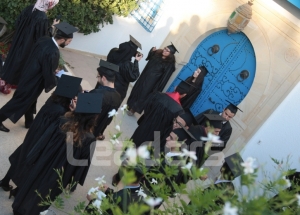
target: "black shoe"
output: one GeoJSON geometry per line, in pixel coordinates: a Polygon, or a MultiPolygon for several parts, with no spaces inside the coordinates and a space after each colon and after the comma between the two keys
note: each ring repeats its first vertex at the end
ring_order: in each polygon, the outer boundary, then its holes
{"type": "Polygon", "coordinates": [[[0,131],[7,132],[11,131],[3,125],[1,121],[0,127],[0,131]]]}
{"type": "Polygon", "coordinates": [[[0,183],[0,187],[5,191],[9,191],[13,189],[13,187],[12,186],[8,184],[4,184],[1,179],[0,183]]]}
{"type": "Polygon", "coordinates": [[[15,197],[17,195],[18,191],[18,186],[17,188],[10,190],[9,198],[10,200],[12,196],[15,197]]]}

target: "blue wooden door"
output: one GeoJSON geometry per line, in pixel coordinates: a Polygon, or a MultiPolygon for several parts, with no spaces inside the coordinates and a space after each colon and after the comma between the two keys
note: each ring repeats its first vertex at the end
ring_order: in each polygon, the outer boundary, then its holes
{"type": "Polygon", "coordinates": [[[232,34],[228,35],[226,30],[221,30],[210,35],[200,43],[193,53],[188,63],[184,66],[170,86],[167,91],[172,92],[179,83],[181,79],[185,80],[187,77],[191,76],[196,69],[201,65],[205,66],[209,72],[205,77],[201,93],[199,95],[191,107],[191,111],[195,115],[208,109],[214,109],[220,112],[228,105],[227,100],[236,105],[238,105],[245,98],[251,87],[255,76],[256,64],[256,60],[254,50],[250,41],[244,33],[232,34]],[[211,47],[217,44],[219,47],[219,51],[212,55],[211,47]],[[242,70],[246,74],[248,71],[248,77],[244,80],[241,75],[242,70]]]}

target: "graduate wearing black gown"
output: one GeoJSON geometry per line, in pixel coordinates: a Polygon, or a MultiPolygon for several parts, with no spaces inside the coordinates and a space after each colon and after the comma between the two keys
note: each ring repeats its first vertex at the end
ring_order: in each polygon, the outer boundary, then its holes
{"type": "Polygon", "coordinates": [[[73,181],[83,185],[91,162],[95,147],[95,138],[92,132],[97,115],[101,110],[101,96],[93,94],[87,94],[83,93],[78,95],[78,101],[74,112],[67,112],[64,118],[60,119],[58,125],[53,123],[38,140],[35,146],[28,154],[24,162],[30,167],[21,172],[22,180],[19,184],[19,190],[12,206],[15,214],[26,215],[36,215],[50,207],[48,206],[38,206],[42,199],[37,195],[36,190],[44,199],[48,194],[52,201],[62,192],[59,188],[58,179],[58,174],[55,173],[54,169],[63,170],[62,179],[62,183],[64,188],[73,181]],[[48,192],[51,188],[51,194],[48,192]]]}
{"type": "Polygon", "coordinates": [[[169,45],[171,46],[166,47],[162,50],[163,49],[156,50],[155,47],[150,50],[148,55],[146,59],[148,62],[147,64],[133,88],[127,102],[129,109],[132,113],[136,112],[141,114],[144,109],[146,105],[145,103],[149,95],[153,92],[161,92],[164,88],[170,77],[175,70],[175,55],[176,49],[173,45],[169,45]]]}
{"type": "MultiPolygon", "coordinates": [[[[6,59],[2,72],[0,73],[0,77],[4,80],[9,84],[18,85],[19,81],[29,54],[32,48],[38,40],[40,38],[44,36],[50,36],[49,31],[50,24],[46,14],[46,12],[54,7],[58,2],[58,0],[49,0],[43,1],[39,0],[35,5],[31,5],[25,8],[21,13],[17,19],[15,25],[16,30],[12,41],[12,45],[10,49],[9,53],[6,59]]],[[[27,73],[26,71],[23,72],[27,73]]]]}
{"type": "Polygon", "coordinates": [[[216,151],[221,151],[225,148],[227,143],[230,138],[232,131],[232,127],[230,123],[230,119],[235,116],[235,115],[239,109],[241,111],[238,107],[231,103],[222,111],[224,112],[220,113],[212,109],[209,109],[195,116],[195,118],[198,124],[203,125],[205,124],[205,119],[204,114],[218,114],[222,116],[225,120],[224,120],[222,128],[218,135],[223,142],[223,144],[219,146],[212,147],[211,150],[216,151]]]}
{"type": "Polygon", "coordinates": [[[142,48],[141,47],[140,43],[135,40],[132,36],[130,36],[131,40],[128,42],[120,43],[119,48],[115,48],[110,51],[107,57],[107,61],[111,63],[115,64],[119,66],[119,72],[116,73],[115,82],[114,81],[115,88],[120,95],[121,97],[121,104],[122,102],[126,96],[128,88],[130,82],[133,82],[137,80],[140,74],[139,71],[139,63],[138,63],[142,57],[141,53],[137,52],[138,47],[142,48]],[[133,63],[131,61],[131,57],[135,57],[135,59],[133,63]]]}
{"type": "Polygon", "coordinates": [[[64,29],[67,33],[58,30],[55,38],[47,37],[43,37],[38,40],[32,48],[31,52],[24,66],[22,75],[18,87],[13,96],[0,110],[0,130],[6,132],[10,131],[1,123],[8,118],[15,124],[25,113],[25,127],[29,128],[33,120],[33,116],[36,112],[36,102],[43,90],[47,93],[57,85],[56,80],[55,71],[58,66],[60,56],[58,46],[64,47],[72,41],[73,36],[73,32],[77,31],[77,29],[67,23],[61,23],[55,26],[59,29],[64,29]]]}
{"type": "MultiPolygon", "coordinates": [[[[196,165],[199,169],[201,167],[207,158],[208,157],[205,152],[205,147],[206,141],[202,141],[201,138],[203,137],[207,137],[209,132],[211,132],[215,135],[219,135],[218,134],[222,127],[222,123],[224,119],[220,116],[216,114],[206,114],[204,115],[205,119],[205,124],[203,125],[193,125],[188,128],[188,133],[192,136],[186,143],[188,146],[190,151],[195,151],[197,158],[196,165]]],[[[185,129],[184,126],[183,129],[185,129]]],[[[211,143],[214,144],[216,143],[211,143]]]]}
{"type": "Polygon", "coordinates": [[[159,142],[160,150],[164,150],[164,145],[166,137],[169,135],[173,128],[173,121],[176,117],[184,112],[181,106],[180,101],[180,97],[184,97],[187,93],[189,89],[189,85],[184,82],[177,86],[174,93],[165,93],[155,92],[148,96],[145,107],[144,114],[139,118],[138,123],[139,126],[137,128],[134,132],[131,138],[134,143],[138,147],[146,141],[154,141],[155,145],[159,142]],[[160,131],[159,139],[154,139],[154,131],[160,131]]]}
{"type": "MultiPolygon", "coordinates": [[[[38,140],[48,128],[54,123],[59,123],[58,119],[62,116],[68,111],[70,111],[69,106],[71,101],[76,95],[82,91],[80,84],[82,79],[80,78],[64,75],[63,74],[55,91],[46,102],[43,106],[38,113],[26,135],[22,144],[10,155],[9,160],[11,165],[6,175],[0,182],[0,187],[7,191],[13,188],[9,184],[9,180],[12,179],[14,183],[18,186],[19,183],[22,182],[22,177],[20,177],[18,173],[22,172],[25,168],[29,167],[24,163],[28,154],[36,144],[38,140]]],[[[10,194],[14,196],[15,191],[10,194]]]]}
{"type": "Polygon", "coordinates": [[[121,104],[121,100],[120,95],[116,90],[114,87],[115,75],[118,70],[118,66],[111,63],[105,62],[107,61],[100,60],[100,67],[97,68],[98,74],[98,80],[99,84],[97,88],[89,92],[91,93],[95,93],[103,95],[102,110],[97,119],[96,125],[94,129],[94,133],[95,137],[99,140],[102,140],[106,138],[103,134],[106,128],[111,122],[113,118],[114,117],[109,117],[108,113],[114,109],[117,111],[121,104]]]}
{"type": "Polygon", "coordinates": [[[200,66],[194,73],[192,76],[188,77],[185,81],[190,84],[191,84],[190,92],[183,98],[181,100],[182,107],[185,109],[189,109],[192,105],[201,92],[202,90],[202,86],[204,81],[204,77],[205,77],[208,71],[207,70],[204,66],[200,66]]]}

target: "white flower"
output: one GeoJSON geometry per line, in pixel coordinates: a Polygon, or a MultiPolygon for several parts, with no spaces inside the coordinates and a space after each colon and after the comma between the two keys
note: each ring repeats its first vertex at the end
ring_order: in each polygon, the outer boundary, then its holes
{"type": "Polygon", "coordinates": [[[127,104],[125,104],[120,108],[123,112],[124,115],[124,111],[127,110],[127,106],[128,108],[127,104]]]}
{"type": "Polygon", "coordinates": [[[98,192],[98,188],[93,188],[93,187],[88,191],[88,195],[92,195],[91,194],[96,192],[97,190],[98,192]]]}
{"type": "Polygon", "coordinates": [[[151,184],[157,184],[158,183],[156,179],[152,178],[151,184]]]}
{"type": "Polygon", "coordinates": [[[103,177],[99,177],[94,180],[98,181],[98,185],[101,186],[107,182],[104,180],[105,175],[101,176],[103,177]]]}
{"type": "Polygon", "coordinates": [[[189,163],[182,167],[180,168],[185,169],[186,169],[190,170],[193,164],[194,163],[190,162],[189,163]]]}
{"type": "Polygon", "coordinates": [[[112,110],[108,113],[109,117],[108,115],[109,118],[117,115],[119,113],[114,109],[112,110]]]}
{"type": "Polygon", "coordinates": [[[40,212],[40,215],[46,215],[48,212],[48,210],[44,210],[46,211],[40,212]]]}
{"type": "Polygon", "coordinates": [[[209,132],[207,137],[201,137],[202,142],[203,141],[206,141],[214,143],[220,143],[220,144],[224,142],[218,138],[220,138],[220,137],[209,132]]]}
{"type": "Polygon", "coordinates": [[[147,146],[140,146],[137,150],[137,152],[138,156],[139,156],[144,159],[149,159],[150,157],[150,153],[147,148],[147,146]]]}
{"type": "Polygon", "coordinates": [[[230,202],[226,202],[224,207],[223,210],[223,215],[238,215],[238,208],[236,207],[231,207],[231,206],[230,202]]]}
{"type": "Polygon", "coordinates": [[[119,143],[118,139],[110,139],[110,142],[115,145],[115,144],[119,144],[119,143]]]}
{"type": "Polygon", "coordinates": [[[296,194],[296,195],[298,206],[300,206],[300,195],[298,194],[296,194]]]}
{"type": "Polygon", "coordinates": [[[284,175],[283,178],[284,179],[287,186],[290,187],[291,185],[291,184],[290,180],[286,179],[286,177],[284,175]]]}
{"type": "Polygon", "coordinates": [[[101,191],[99,191],[98,190],[97,195],[98,200],[102,201],[102,199],[106,197],[106,194],[101,191]]]}
{"type": "Polygon", "coordinates": [[[136,191],[134,191],[138,193],[138,196],[142,196],[144,198],[148,197],[147,196],[144,192],[143,188],[141,186],[140,189],[136,191]]]}
{"type": "Polygon", "coordinates": [[[129,163],[134,164],[136,164],[137,153],[135,148],[128,148],[125,153],[126,158],[128,158],[129,163]]]}
{"type": "Polygon", "coordinates": [[[183,157],[184,156],[192,158],[193,160],[197,160],[197,157],[195,152],[193,151],[188,151],[187,149],[183,148],[182,151],[183,153],[179,156],[183,157]]]}
{"type": "Polygon", "coordinates": [[[120,125],[117,125],[115,126],[116,130],[120,131],[120,125]]]}
{"type": "Polygon", "coordinates": [[[253,173],[255,168],[254,163],[255,160],[257,160],[251,157],[248,157],[245,162],[241,163],[241,166],[245,167],[244,168],[244,172],[245,174],[249,174],[253,173]]]}
{"type": "Polygon", "coordinates": [[[153,198],[151,197],[143,200],[151,207],[153,207],[161,203],[163,199],[159,197],[155,199],[156,198],[153,198]]]}
{"type": "Polygon", "coordinates": [[[101,201],[97,199],[98,200],[96,200],[91,204],[98,209],[100,209],[101,203],[101,201]]]}

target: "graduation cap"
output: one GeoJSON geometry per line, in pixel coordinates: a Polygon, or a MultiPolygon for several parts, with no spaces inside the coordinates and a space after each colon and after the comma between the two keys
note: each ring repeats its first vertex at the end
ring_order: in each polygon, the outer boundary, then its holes
{"type": "Polygon", "coordinates": [[[6,25],[7,25],[7,23],[1,16],[0,18],[0,23],[6,25]]]}
{"type": "Polygon", "coordinates": [[[62,75],[54,92],[55,95],[66,97],[71,99],[75,97],[78,93],[78,91],[81,87],[80,84],[82,80],[82,78],[75,77],[67,75],[62,75]]]}
{"type": "Polygon", "coordinates": [[[177,52],[179,53],[175,46],[174,46],[172,42],[171,41],[171,45],[167,46],[172,54],[176,54],[174,53],[177,52]]]}
{"type": "Polygon", "coordinates": [[[222,122],[227,120],[225,119],[218,114],[204,114],[204,115],[207,119],[209,122],[210,126],[214,126],[212,127],[221,129],[222,127],[222,122]]]}
{"type": "Polygon", "coordinates": [[[239,153],[236,153],[232,155],[225,158],[225,162],[228,166],[230,170],[234,177],[235,178],[239,176],[243,173],[243,168],[240,164],[244,162],[242,158],[239,153]]]}
{"type": "Polygon", "coordinates": [[[61,22],[58,24],[54,25],[58,30],[57,29],[56,35],[58,35],[62,37],[69,38],[73,38],[73,33],[78,31],[78,29],[71,25],[66,22],[61,22]]]}
{"type": "Polygon", "coordinates": [[[102,107],[102,103],[103,95],[100,93],[82,93],[78,94],[77,102],[75,112],[78,113],[91,113],[96,114],[101,113],[102,107]]]}
{"type": "Polygon", "coordinates": [[[198,67],[201,71],[201,73],[204,73],[205,75],[210,72],[207,70],[207,69],[204,65],[201,65],[198,67]]]}
{"type": "Polygon", "coordinates": [[[178,138],[177,140],[179,141],[183,141],[191,137],[189,135],[183,127],[181,128],[177,128],[171,131],[176,134],[178,138]]]}
{"type": "Polygon", "coordinates": [[[107,61],[105,61],[101,59],[99,63],[100,67],[97,68],[98,73],[102,76],[102,75],[106,77],[107,78],[113,78],[115,77],[115,73],[119,71],[119,66],[116,65],[107,61]]]}
{"type": "Polygon", "coordinates": [[[194,116],[190,110],[191,109],[183,110],[186,111],[182,114],[178,116],[181,117],[185,122],[187,126],[189,126],[193,124],[193,123],[196,124],[197,124],[197,122],[194,116]]]}
{"type": "Polygon", "coordinates": [[[137,41],[134,37],[130,35],[130,41],[136,46],[142,50],[142,48],[141,43],[137,41]]]}
{"type": "Polygon", "coordinates": [[[232,113],[236,114],[236,113],[239,109],[242,113],[243,111],[242,110],[232,103],[230,101],[226,100],[229,104],[228,105],[225,109],[229,109],[232,113]]]}
{"type": "Polygon", "coordinates": [[[99,66],[102,67],[103,67],[116,72],[119,72],[119,66],[114,64],[107,61],[105,61],[101,59],[100,58],[99,66]]]}

